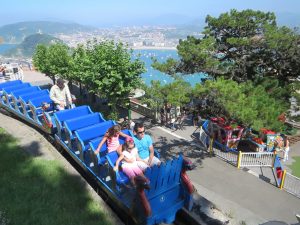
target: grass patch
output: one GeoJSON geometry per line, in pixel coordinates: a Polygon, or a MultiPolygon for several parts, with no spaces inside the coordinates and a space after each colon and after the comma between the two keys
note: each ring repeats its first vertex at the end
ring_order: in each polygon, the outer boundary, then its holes
{"type": "Polygon", "coordinates": [[[292,173],[293,175],[299,177],[300,179],[300,156],[294,156],[296,157],[291,157],[296,161],[292,163],[294,164],[288,166],[292,171],[292,173]]]}
{"type": "Polygon", "coordinates": [[[57,161],[49,161],[32,157],[19,148],[16,140],[0,128],[0,169],[1,173],[0,178],[0,222],[5,220],[5,225],[12,225],[16,224],[29,225],[45,225],[62,224],[66,225],[70,224],[85,225],[109,225],[113,223],[109,216],[101,210],[101,205],[92,199],[90,195],[86,190],[84,184],[80,183],[78,175],[69,175],[57,161]]]}

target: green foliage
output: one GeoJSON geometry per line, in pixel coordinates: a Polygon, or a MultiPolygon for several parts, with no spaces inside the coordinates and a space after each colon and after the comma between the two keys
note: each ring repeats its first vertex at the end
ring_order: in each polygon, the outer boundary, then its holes
{"type": "Polygon", "coordinates": [[[139,59],[131,60],[132,49],[130,52],[122,43],[115,43],[111,41],[98,42],[95,40],[87,42],[86,46],[80,45],[71,51],[67,46],[59,43],[47,47],[39,44],[33,57],[33,61],[36,68],[49,76],[57,75],[65,79],[78,81],[84,84],[88,89],[92,93],[98,94],[107,99],[114,118],[116,117],[116,107],[121,104],[128,105],[129,101],[128,100],[130,93],[141,85],[141,79],[140,75],[145,71],[144,65],[139,59]]]}
{"type": "Polygon", "coordinates": [[[232,9],[230,12],[224,13],[217,17],[207,16],[206,20],[207,25],[204,31],[205,36],[201,39],[193,37],[189,37],[185,40],[181,40],[177,47],[180,60],[165,63],[161,65],[155,64],[155,68],[167,73],[174,74],[174,72],[186,74],[198,72],[205,72],[215,78],[222,76],[228,79],[232,79],[238,82],[244,82],[248,80],[254,80],[260,77],[268,77],[279,80],[279,85],[283,87],[293,81],[289,78],[296,78],[300,73],[300,61],[298,60],[300,56],[300,37],[296,30],[292,30],[286,27],[277,27],[276,22],[276,18],[274,13],[249,10],[238,11],[232,9]]]}
{"type": "Polygon", "coordinates": [[[166,100],[163,90],[163,86],[161,85],[160,81],[153,80],[152,79],[150,87],[144,84],[142,87],[142,88],[145,92],[145,94],[141,99],[142,102],[148,105],[148,107],[155,110],[163,106],[163,105],[166,100]]]}
{"type": "Polygon", "coordinates": [[[121,43],[115,43],[112,41],[98,42],[95,40],[87,43],[87,51],[86,49],[87,56],[86,61],[87,65],[84,65],[87,72],[84,77],[84,81],[89,87],[92,92],[101,94],[107,98],[110,106],[114,112],[117,104],[128,103],[128,97],[131,91],[139,87],[141,83],[141,78],[140,76],[145,70],[144,64],[138,59],[131,61],[131,52],[121,43]]]}
{"type": "Polygon", "coordinates": [[[247,126],[250,126],[254,129],[258,130],[263,127],[266,127],[280,132],[285,126],[277,119],[279,115],[287,110],[288,106],[285,102],[269,95],[266,90],[262,85],[254,86],[251,81],[241,84],[231,80],[227,80],[223,78],[220,78],[215,81],[208,80],[202,85],[196,85],[194,92],[195,96],[208,98],[210,105],[211,114],[215,116],[220,116],[224,117],[228,120],[234,120],[247,126]]]}
{"type": "Polygon", "coordinates": [[[176,79],[175,81],[171,83],[164,86],[162,92],[165,93],[166,93],[166,102],[167,102],[174,106],[181,106],[186,104],[191,101],[190,100],[191,88],[190,84],[182,79],[176,79]]]}
{"type": "Polygon", "coordinates": [[[145,85],[144,89],[146,93],[144,97],[142,98],[142,102],[147,104],[150,108],[154,109],[158,109],[158,108],[163,106],[165,103],[169,103],[174,106],[182,106],[190,102],[190,96],[192,92],[192,90],[190,84],[182,79],[177,78],[174,82],[166,85],[161,85],[160,81],[151,81],[151,84],[149,88],[145,85]]]}
{"type": "Polygon", "coordinates": [[[33,64],[36,69],[42,73],[44,73],[49,76],[50,75],[52,75],[50,69],[50,64],[47,56],[48,48],[44,45],[37,45],[36,50],[33,56],[33,64]]]}
{"type": "Polygon", "coordinates": [[[63,78],[67,79],[71,78],[70,72],[72,63],[72,59],[69,52],[69,48],[65,45],[60,43],[56,43],[48,47],[44,45],[38,45],[36,50],[33,56],[33,63],[37,70],[41,72],[46,74],[47,76],[51,76],[54,82],[54,76],[56,75],[63,78]]]}

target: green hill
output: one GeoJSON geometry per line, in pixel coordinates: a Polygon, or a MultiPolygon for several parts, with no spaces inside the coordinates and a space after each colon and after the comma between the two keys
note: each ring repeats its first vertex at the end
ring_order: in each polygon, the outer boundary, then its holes
{"type": "Polygon", "coordinates": [[[74,23],[62,23],[58,22],[40,21],[34,21],[30,22],[23,22],[11,24],[0,27],[0,39],[2,38],[5,43],[17,44],[22,42],[27,36],[38,33],[44,33],[48,34],[53,35],[60,33],[66,34],[70,34],[78,32],[89,32],[95,30],[95,28],[89,27],[74,23]]]}
{"type": "Polygon", "coordinates": [[[61,40],[54,37],[50,35],[46,34],[34,34],[25,38],[25,40],[20,44],[16,46],[16,47],[9,50],[3,55],[8,56],[20,56],[31,57],[33,54],[37,45],[40,44],[48,45],[52,44],[56,42],[62,42],[61,40]]]}

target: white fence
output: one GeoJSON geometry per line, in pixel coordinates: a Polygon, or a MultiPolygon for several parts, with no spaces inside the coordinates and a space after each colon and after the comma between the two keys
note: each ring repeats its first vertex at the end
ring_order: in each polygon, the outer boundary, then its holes
{"type": "Polygon", "coordinates": [[[234,152],[225,152],[221,150],[214,148],[213,147],[213,151],[214,155],[235,166],[239,165],[238,164],[238,153],[234,152]]]}
{"type": "Polygon", "coordinates": [[[291,173],[286,173],[284,179],[283,189],[292,194],[300,198],[300,178],[297,177],[290,174],[291,173]]]}
{"type": "Polygon", "coordinates": [[[275,154],[274,153],[266,152],[260,152],[256,153],[253,152],[249,153],[240,153],[241,157],[240,162],[240,167],[273,167],[275,158],[275,154]]]}

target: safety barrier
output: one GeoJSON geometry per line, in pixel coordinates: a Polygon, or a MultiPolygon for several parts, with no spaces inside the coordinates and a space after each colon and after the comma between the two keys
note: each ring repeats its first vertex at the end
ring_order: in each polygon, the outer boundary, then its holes
{"type": "Polygon", "coordinates": [[[233,165],[233,166],[237,166],[238,162],[238,153],[233,151],[232,152],[228,151],[225,152],[225,151],[220,150],[216,148],[213,148],[213,152],[215,156],[216,156],[233,165]]]}
{"type": "Polygon", "coordinates": [[[131,110],[132,110],[143,115],[148,117],[152,119],[156,119],[156,112],[145,106],[144,106],[141,104],[131,99],[130,102],[130,106],[131,110]]]}
{"type": "Polygon", "coordinates": [[[283,175],[282,184],[280,188],[283,189],[288,192],[300,198],[300,178],[297,177],[291,174],[284,171],[283,175]]]}
{"type": "Polygon", "coordinates": [[[243,167],[273,167],[276,154],[275,153],[267,152],[256,152],[258,153],[250,152],[252,153],[239,152],[239,161],[238,168],[243,167]]]}

